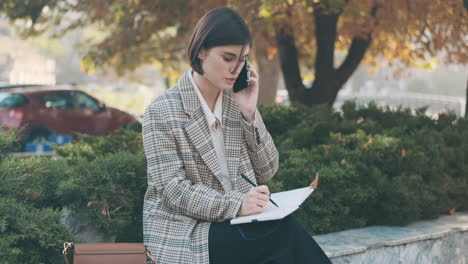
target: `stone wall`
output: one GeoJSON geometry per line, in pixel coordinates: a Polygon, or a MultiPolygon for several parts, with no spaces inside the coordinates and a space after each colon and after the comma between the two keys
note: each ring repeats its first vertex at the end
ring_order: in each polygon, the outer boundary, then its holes
{"type": "Polygon", "coordinates": [[[468,264],[468,213],[458,213],[451,216],[444,216],[434,220],[416,222],[407,226],[403,227],[376,226],[358,229],[349,230],[333,233],[315,236],[316,240],[331,259],[334,264],[343,264],[347,263],[360,264],[368,263],[389,264],[428,264],[432,263],[449,264],[468,264]]]}

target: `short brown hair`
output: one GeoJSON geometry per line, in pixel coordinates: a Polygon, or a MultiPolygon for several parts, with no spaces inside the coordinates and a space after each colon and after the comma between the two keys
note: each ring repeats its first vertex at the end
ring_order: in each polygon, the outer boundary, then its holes
{"type": "Polygon", "coordinates": [[[215,8],[206,13],[199,21],[193,33],[191,41],[188,50],[188,57],[192,68],[201,75],[203,72],[198,55],[201,49],[207,49],[218,46],[231,45],[248,45],[252,46],[252,41],[250,32],[244,21],[237,12],[230,8],[225,7],[223,8],[215,8]]]}

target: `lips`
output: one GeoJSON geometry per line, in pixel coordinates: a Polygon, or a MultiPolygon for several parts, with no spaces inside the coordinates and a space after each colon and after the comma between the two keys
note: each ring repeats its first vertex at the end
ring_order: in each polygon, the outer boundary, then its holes
{"type": "Polygon", "coordinates": [[[226,81],[230,84],[234,84],[236,79],[237,78],[225,78],[226,81]]]}

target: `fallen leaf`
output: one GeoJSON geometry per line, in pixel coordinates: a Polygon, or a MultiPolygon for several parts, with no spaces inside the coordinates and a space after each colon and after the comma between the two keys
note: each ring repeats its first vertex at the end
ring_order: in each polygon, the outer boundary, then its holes
{"type": "Polygon", "coordinates": [[[402,149],[401,152],[401,157],[404,157],[402,158],[406,157],[407,153],[406,149],[402,149]]]}
{"type": "Polygon", "coordinates": [[[102,209],[100,212],[100,214],[106,216],[104,215],[108,215],[108,211],[106,209],[102,209]]]}
{"type": "Polygon", "coordinates": [[[372,145],[372,139],[370,136],[368,142],[363,145],[363,147],[367,148],[371,143],[372,145]]]}
{"type": "Polygon", "coordinates": [[[315,177],[313,181],[311,182],[310,187],[314,189],[317,189],[318,188],[318,184],[320,176],[318,172],[315,175],[315,177]]]}

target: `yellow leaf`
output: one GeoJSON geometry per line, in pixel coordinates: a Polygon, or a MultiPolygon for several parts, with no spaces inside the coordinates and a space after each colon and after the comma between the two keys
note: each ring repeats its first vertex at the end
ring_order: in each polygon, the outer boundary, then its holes
{"type": "Polygon", "coordinates": [[[271,17],[271,13],[265,8],[262,8],[259,13],[259,16],[263,18],[269,18],[271,17]]]}

